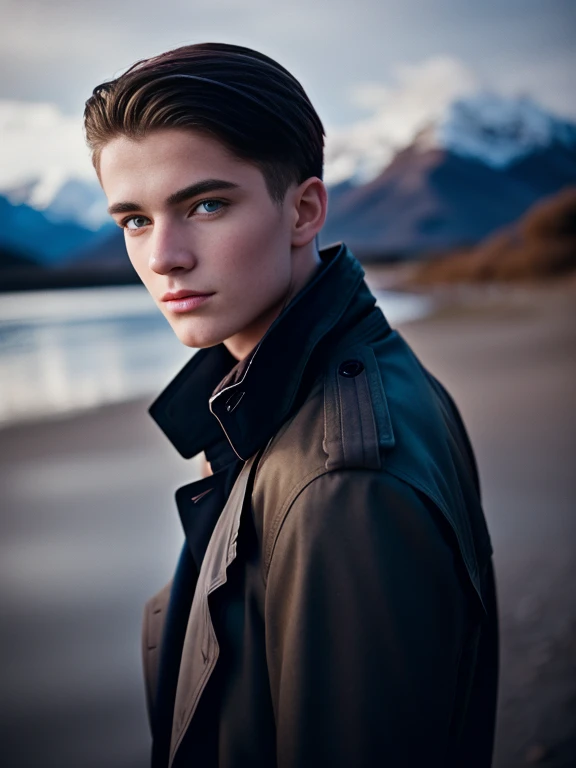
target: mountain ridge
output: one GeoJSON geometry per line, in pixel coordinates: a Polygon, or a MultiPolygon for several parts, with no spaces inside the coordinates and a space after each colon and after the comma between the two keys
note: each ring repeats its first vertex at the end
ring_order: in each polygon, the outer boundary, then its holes
{"type": "MultiPolygon", "coordinates": [[[[327,143],[327,161],[348,170],[339,183],[329,186],[329,206],[327,222],[319,240],[322,245],[343,239],[360,258],[389,260],[420,258],[478,242],[492,231],[517,219],[537,200],[576,182],[576,125],[543,110],[525,96],[511,99],[483,92],[454,100],[439,120],[421,125],[409,143],[394,149],[384,134],[371,136],[350,132],[348,145],[345,131],[333,137],[339,151],[335,154],[327,143]]],[[[105,213],[106,201],[98,182],[71,177],[52,187],[38,177],[17,185],[0,195],[0,247],[21,252],[48,267],[67,263],[118,270],[128,263],[122,234],[105,213]],[[41,200],[42,211],[30,205],[41,200]],[[53,197],[45,197],[49,188],[53,197]]]]}

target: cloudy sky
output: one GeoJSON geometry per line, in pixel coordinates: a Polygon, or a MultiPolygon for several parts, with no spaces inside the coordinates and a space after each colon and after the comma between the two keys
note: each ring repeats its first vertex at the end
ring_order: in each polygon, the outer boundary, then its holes
{"type": "Polygon", "coordinates": [[[526,94],[560,115],[576,118],[576,45],[576,0],[431,0],[225,0],[0,0],[0,187],[41,170],[75,169],[80,176],[91,173],[79,129],[82,106],[96,84],[115,75],[137,60],[186,43],[206,41],[232,42],[256,48],[279,60],[300,79],[317,108],[330,135],[379,113],[389,115],[391,132],[403,132],[416,117],[437,112],[452,96],[482,87],[506,94],[526,94]]]}

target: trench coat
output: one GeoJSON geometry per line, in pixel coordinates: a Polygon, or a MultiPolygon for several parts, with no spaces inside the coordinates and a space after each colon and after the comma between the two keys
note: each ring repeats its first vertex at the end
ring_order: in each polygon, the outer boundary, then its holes
{"type": "Polygon", "coordinates": [[[363,269],[344,243],[321,250],[321,268],[272,325],[252,354],[237,364],[222,345],[199,351],[151,407],[150,413],[183,456],[192,457],[220,436],[237,462],[224,495],[217,479],[205,478],[180,489],[194,508],[178,578],[147,602],[144,619],[143,652],[147,696],[153,739],[159,745],[152,765],[231,768],[389,767],[440,766],[470,768],[491,766],[498,676],[498,627],[491,544],[481,504],[478,475],[473,451],[458,409],[445,388],[424,368],[399,332],[391,328],[365,282],[363,269]],[[219,495],[221,500],[211,524],[204,526],[202,506],[219,495]],[[158,693],[168,666],[174,682],[171,696],[159,702],[158,693]],[[190,596],[177,608],[182,584],[190,596]],[[180,644],[173,642],[175,625],[180,627],[180,644]]]}

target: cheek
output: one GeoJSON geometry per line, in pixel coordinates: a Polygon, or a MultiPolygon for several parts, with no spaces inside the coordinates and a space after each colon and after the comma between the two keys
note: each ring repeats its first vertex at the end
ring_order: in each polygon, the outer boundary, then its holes
{"type": "Polygon", "coordinates": [[[242,285],[252,293],[257,293],[264,288],[268,289],[272,285],[284,284],[290,278],[290,256],[291,252],[290,229],[275,210],[273,213],[264,219],[253,214],[244,222],[242,227],[232,224],[222,235],[220,254],[223,277],[231,281],[231,287],[242,285]]]}
{"type": "Polygon", "coordinates": [[[139,274],[142,270],[141,262],[141,258],[139,258],[137,244],[134,239],[129,237],[125,235],[124,238],[125,245],[128,257],[133,267],[139,274]]]}
{"type": "Polygon", "coordinates": [[[129,260],[137,274],[145,285],[148,286],[152,275],[152,271],[149,266],[149,257],[148,250],[145,246],[143,237],[142,242],[138,242],[139,238],[133,238],[129,236],[125,236],[125,244],[129,260]]]}
{"type": "Polygon", "coordinates": [[[226,286],[226,291],[231,303],[231,308],[235,306],[240,313],[259,313],[267,306],[280,300],[289,287],[290,279],[290,265],[289,252],[285,252],[282,244],[272,239],[259,239],[252,243],[244,243],[242,248],[236,243],[225,263],[221,278],[222,284],[226,286]]]}

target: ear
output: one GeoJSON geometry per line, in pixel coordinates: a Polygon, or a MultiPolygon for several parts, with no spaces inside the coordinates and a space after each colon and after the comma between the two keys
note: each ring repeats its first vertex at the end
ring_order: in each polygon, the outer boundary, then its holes
{"type": "Polygon", "coordinates": [[[309,177],[296,190],[293,198],[294,204],[294,222],[292,230],[292,247],[298,247],[305,246],[313,240],[323,227],[327,212],[327,192],[325,184],[317,177],[309,177]]]}

